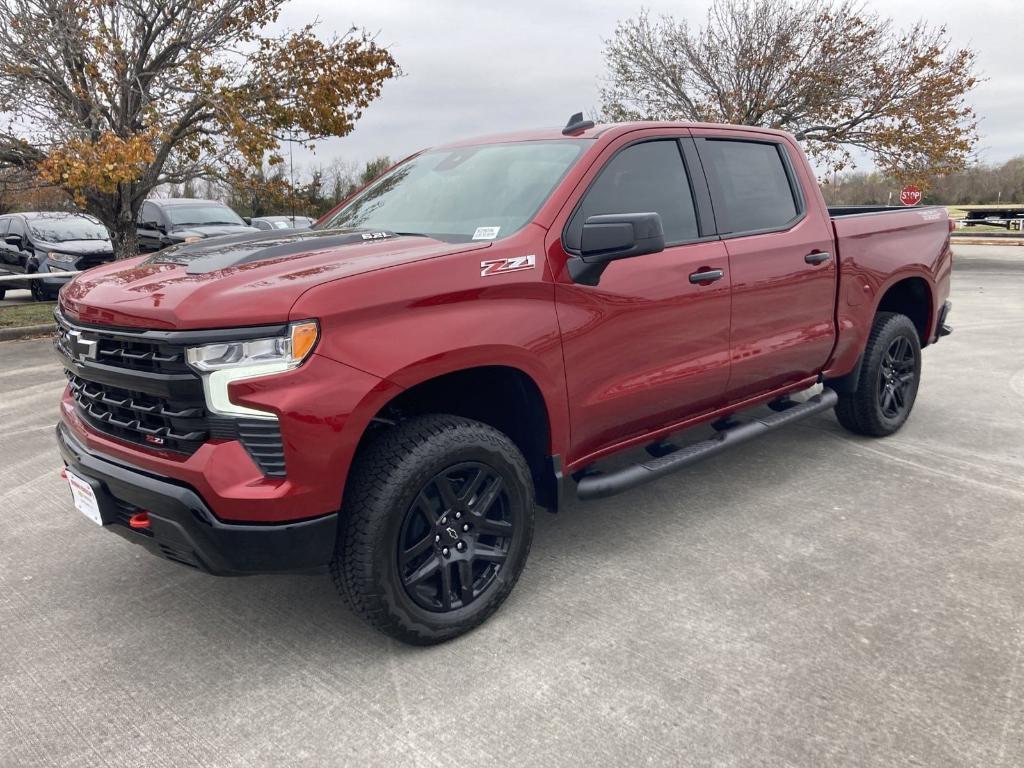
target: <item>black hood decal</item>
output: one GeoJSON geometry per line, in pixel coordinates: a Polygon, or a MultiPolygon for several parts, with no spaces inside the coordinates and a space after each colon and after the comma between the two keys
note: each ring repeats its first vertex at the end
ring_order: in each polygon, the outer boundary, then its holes
{"type": "Polygon", "coordinates": [[[355,244],[364,242],[368,243],[398,237],[396,233],[364,229],[333,229],[329,230],[300,230],[250,231],[236,235],[227,235],[165,249],[146,260],[144,264],[174,264],[186,266],[188,274],[203,274],[261,260],[277,259],[300,255],[315,251],[355,244]]]}

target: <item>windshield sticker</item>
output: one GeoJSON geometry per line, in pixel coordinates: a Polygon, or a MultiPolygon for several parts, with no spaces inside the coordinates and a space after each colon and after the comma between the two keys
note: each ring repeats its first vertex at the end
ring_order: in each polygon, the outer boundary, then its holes
{"type": "Polygon", "coordinates": [[[478,227],[475,231],[472,238],[474,240],[492,240],[497,237],[501,226],[495,226],[493,227],[478,227]]]}
{"type": "Polygon", "coordinates": [[[480,264],[482,277],[490,276],[509,272],[534,269],[536,264],[536,259],[535,255],[526,255],[517,257],[483,261],[480,264]]]}

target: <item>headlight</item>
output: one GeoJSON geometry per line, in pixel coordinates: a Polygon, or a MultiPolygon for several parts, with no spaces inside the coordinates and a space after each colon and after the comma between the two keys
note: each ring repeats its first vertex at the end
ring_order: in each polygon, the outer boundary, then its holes
{"type": "Polygon", "coordinates": [[[55,252],[49,252],[47,255],[47,260],[59,264],[72,264],[76,261],[78,257],[74,255],[55,252]]]}
{"type": "Polygon", "coordinates": [[[185,244],[188,244],[200,241],[200,240],[205,239],[201,236],[194,235],[188,236],[184,238],[182,242],[185,244]]]}
{"type": "Polygon", "coordinates": [[[211,411],[220,415],[235,416],[241,415],[260,418],[275,418],[272,414],[231,403],[228,394],[228,384],[238,380],[281,373],[298,367],[310,354],[318,338],[318,325],[314,320],[291,324],[287,335],[242,341],[211,344],[187,348],[186,358],[189,365],[202,375],[207,404],[211,411]]]}

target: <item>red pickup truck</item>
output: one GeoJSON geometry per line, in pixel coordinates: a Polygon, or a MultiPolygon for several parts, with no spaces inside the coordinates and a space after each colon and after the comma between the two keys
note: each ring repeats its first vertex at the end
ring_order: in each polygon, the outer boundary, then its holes
{"type": "Polygon", "coordinates": [[[567,492],[586,500],[621,492],[796,420],[834,407],[841,425],[860,435],[884,436],[899,430],[913,407],[921,372],[921,349],[945,335],[951,262],[947,213],[941,208],[828,210],[799,144],[785,132],[721,125],[642,123],[595,126],[576,115],[566,128],[504,135],[432,149],[406,159],[322,218],[312,229],[232,235],[179,246],[83,272],[60,292],[55,345],[69,378],[57,435],[76,506],[95,522],[180,564],[222,575],[331,569],[339,591],[370,624],[406,642],[429,644],[455,637],[486,619],[510,593],[526,561],[537,507],[556,510],[567,492]],[[668,436],[701,423],[710,438],[677,445],[668,436]]]}

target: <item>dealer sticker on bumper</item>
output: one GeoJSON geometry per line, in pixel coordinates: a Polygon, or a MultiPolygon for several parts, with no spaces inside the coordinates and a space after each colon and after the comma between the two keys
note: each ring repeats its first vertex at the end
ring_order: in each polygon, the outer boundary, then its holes
{"type": "Polygon", "coordinates": [[[103,525],[98,503],[93,489],[87,482],[70,471],[66,469],[66,476],[69,483],[75,507],[87,517],[98,525],[103,525]]]}

